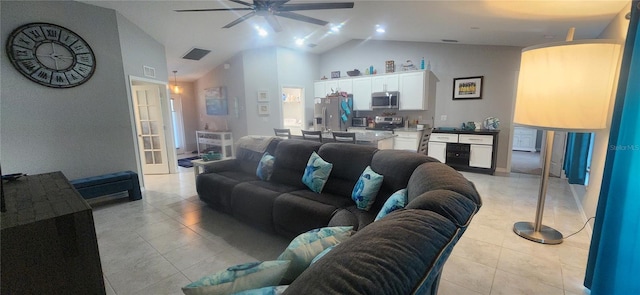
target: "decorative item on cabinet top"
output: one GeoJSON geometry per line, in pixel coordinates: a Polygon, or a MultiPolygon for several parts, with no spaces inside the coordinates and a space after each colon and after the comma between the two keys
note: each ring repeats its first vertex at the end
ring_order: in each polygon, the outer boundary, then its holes
{"type": "Polygon", "coordinates": [[[357,69],[355,69],[351,71],[347,71],[347,75],[350,76],[358,76],[360,75],[360,71],[357,69]]]}
{"type": "Polygon", "coordinates": [[[393,60],[389,60],[385,62],[385,72],[387,73],[391,73],[395,72],[395,62],[393,60]]]}

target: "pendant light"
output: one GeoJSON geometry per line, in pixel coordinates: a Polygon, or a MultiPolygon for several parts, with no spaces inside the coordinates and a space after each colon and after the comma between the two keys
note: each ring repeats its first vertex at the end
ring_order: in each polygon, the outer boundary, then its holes
{"type": "Polygon", "coordinates": [[[176,94],[180,93],[179,92],[179,88],[177,82],[177,78],[176,73],[177,75],[177,70],[175,70],[173,71],[174,75],[174,87],[173,92],[176,94]]]}

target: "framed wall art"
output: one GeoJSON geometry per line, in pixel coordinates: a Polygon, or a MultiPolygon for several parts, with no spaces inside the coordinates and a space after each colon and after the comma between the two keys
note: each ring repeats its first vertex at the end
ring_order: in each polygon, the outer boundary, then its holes
{"type": "Polygon", "coordinates": [[[206,111],[207,115],[228,115],[228,105],[226,96],[226,92],[224,87],[214,87],[205,89],[205,97],[206,111]]]}
{"type": "Polygon", "coordinates": [[[331,77],[332,79],[336,78],[340,78],[340,71],[332,71],[331,73],[331,77]]]}
{"type": "Polygon", "coordinates": [[[270,115],[269,104],[267,103],[262,103],[258,104],[258,115],[261,116],[268,116],[270,115]]]}
{"type": "Polygon", "coordinates": [[[266,90],[259,90],[257,94],[257,101],[260,102],[268,102],[269,100],[268,91],[266,90]]]}
{"type": "Polygon", "coordinates": [[[483,76],[478,76],[475,77],[454,78],[453,83],[453,100],[462,99],[482,99],[483,81],[483,76]]]}

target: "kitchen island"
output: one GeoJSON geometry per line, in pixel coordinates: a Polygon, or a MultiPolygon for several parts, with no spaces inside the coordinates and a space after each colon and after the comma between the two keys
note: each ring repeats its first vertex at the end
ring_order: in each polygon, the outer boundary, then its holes
{"type": "MultiPolygon", "coordinates": [[[[394,137],[397,136],[388,132],[384,132],[368,131],[366,132],[355,132],[356,138],[356,144],[377,146],[378,149],[393,149],[394,143],[394,137]]],[[[331,142],[335,142],[333,136],[331,132],[323,132],[322,135],[323,143],[331,142]]],[[[299,135],[292,135],[291,138],[294,139],[303,139],[303,137],[299,135]]]]}

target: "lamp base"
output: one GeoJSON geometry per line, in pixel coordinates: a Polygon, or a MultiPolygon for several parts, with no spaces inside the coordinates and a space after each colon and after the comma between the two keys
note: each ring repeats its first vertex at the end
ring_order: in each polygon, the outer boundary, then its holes
{"type": "Polygon", "coordinates": [[[530,222],[518,222],[514,224],[513,231],[518,235],[529,240],[540,243],[545,244],[558,244],[562,243],[563,239],[563,235],[558,231],[548,226],[542,225],[540,231],[534,231],[534,223],[530,222]]]}

